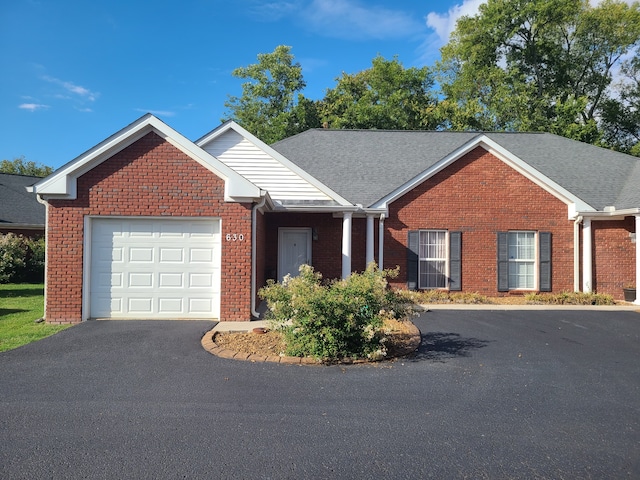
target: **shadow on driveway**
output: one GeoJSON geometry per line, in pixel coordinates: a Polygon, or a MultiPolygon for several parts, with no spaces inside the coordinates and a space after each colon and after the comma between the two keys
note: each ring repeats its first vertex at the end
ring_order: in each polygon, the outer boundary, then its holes
{"type": "Polygon", "coordinates": [[[473,351],[483,348],[489,344],[489,341],[471,337],[465,337],[456,333],[448,333],[437,332],[433,333],[421,334],[421,341],[417,351],[409,358],[414,361],[421,360],[443,362],[449,359],[459,357],[467,357],[471,355],[473,351]]]}

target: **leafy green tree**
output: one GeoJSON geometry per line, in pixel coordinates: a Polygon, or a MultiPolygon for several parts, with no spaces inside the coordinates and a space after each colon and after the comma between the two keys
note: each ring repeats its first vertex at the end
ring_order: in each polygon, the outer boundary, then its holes
{"type": "Polygon", "coordinates": [[[11,161],[5,159],[0,162],[0,173],[3,173],[43,177],[47,176],[53,172],[53,168],[33,161],[28,161],[22,156],[11,161]]]}
{"type": "Polygon", "coordinates": [[[411,130],[433,128],[437,126],[433,112],[436,102],[432,88],[434,84],[432,76],[428,68],[405,68],[395,56],[391,61],[378,56],[373,59],[371,68],[355,74],[344,73],[338,78],[336,87],[327,91],[321,106],[322,118],[333,128],[390,129],[411,130]]]}
{"type": "Polygon", "coordinates": [[[617,97],[611,87],[613,70],[624,56],[637,51],[640,40],[640,7],[638,3],[631,5],[618,1],[606,0],[598,6],[592,8],[587,0],[488,0],[487,4],[481,4],[477,16],[460,18],[449,43],[442,48],[442,60],[438,63],[438,78],[444,99],[439,106],[438,114],[447,127],[456,129],[513,130],[536,130],[549,131],[596,144],[600,138],[598,122],[604,103],[617,97]]]}
{"type": "Polygon", "coordinates": [[[280,45],[272,53],[258,54],[258,63],[235,69],[231,74],[236,77],[247,80],[242,86],[242,93],[240,97],[230,96],[225,103],[227,111],[225,120],[232,119],[265,142],[272,143],[315,126],[319,126],[316,103],[306,99],[300,93],[306,85],[300,64],[294,61],[294,56],[290,53],[291,47],[280,45]]]}
{"type": "Polygon", "coordinates": [[[620,71],[623,76],[619,99],[609,99],[604,102],[602,116],[604,143],[620,151],[640,157],[640,56],[636,56],[624,63],[620,71]]]}

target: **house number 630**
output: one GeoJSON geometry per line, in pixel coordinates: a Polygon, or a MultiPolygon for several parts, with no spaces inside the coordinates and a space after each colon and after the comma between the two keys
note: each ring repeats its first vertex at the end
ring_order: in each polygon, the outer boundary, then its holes
{"type": "Polygon", "coordinates": [[[232,234],[228,233],[227,235],[226,233],[226,241],[244,241],[244,234],[232,234]]]}

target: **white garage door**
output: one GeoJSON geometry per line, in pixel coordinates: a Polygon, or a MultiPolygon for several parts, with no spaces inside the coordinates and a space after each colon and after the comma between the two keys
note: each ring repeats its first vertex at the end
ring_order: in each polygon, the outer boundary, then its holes
{"type": "Polygon", "coordinates": [[[93,218],[91,222],[90,291],[90,318],[174,319],[187,318],[219,318],[221,245],[219,220],[167,219],[93,218]]]}

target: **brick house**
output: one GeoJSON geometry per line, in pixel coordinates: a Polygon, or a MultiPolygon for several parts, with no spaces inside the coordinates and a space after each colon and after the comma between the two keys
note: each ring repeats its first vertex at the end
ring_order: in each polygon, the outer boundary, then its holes
{"type": "Polygon", "coordinates": [[[50,322],[77,322],[91,318],[199,318],[240,321],[257,317],[257,291],[268,279],[296,273],[300,264],[309,263],[326,278],[339,278],[364,269],[372,260],[385,268],[402,267],[394,286],[415,289],[438,288],[496,296],[535,291],[596,291],[622,298],[622,285],[640,282],[640,245],[635,239],[640,223],[640,165],[639,159],[549,134],[451,132],[311,130],[268,146],[233,122],[227,122],[193,143],[152,115],[145,115],[31,187],[47,205],[47,248],[46,319],[50,322]]]}

